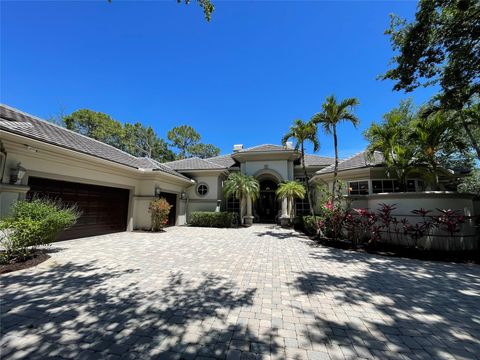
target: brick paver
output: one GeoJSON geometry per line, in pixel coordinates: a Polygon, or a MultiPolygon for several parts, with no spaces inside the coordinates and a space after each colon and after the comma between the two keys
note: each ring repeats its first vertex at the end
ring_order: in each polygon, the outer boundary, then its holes
{"type": "Polygon", "coordinates": [[[263,225],[240,229],[170,228],[164,233],[122,233],[61,242],[54,245],[51,259],[37,267],[1,276],[1,359],[36,359],[59,358],[90,359],[155,359],[391,359],[480,359],[480,266],[429,262],[375,256],[322,247],[292,231],[263,225]]]}

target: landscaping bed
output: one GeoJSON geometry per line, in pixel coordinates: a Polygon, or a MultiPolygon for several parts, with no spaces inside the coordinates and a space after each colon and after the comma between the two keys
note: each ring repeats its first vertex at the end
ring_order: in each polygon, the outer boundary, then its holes
{"type": "MultiPolygon", "coordinates": [[[[22,261],[16,261],[14,259],[8,263],[4,264],[0,264],[0,274],[2,274],[33,267],[49,259],[51,255],[49,255],[43,251],[38,250],[30,255],[30,256],[22,261]]],[[[2,255],[0,251],[0,256],[2,255]]]]}

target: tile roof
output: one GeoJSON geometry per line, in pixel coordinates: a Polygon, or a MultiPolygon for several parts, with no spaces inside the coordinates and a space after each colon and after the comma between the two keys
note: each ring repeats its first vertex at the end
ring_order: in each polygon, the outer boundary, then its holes
{"type": "Polygon", "coordinates": [[[244,149],[243,149],[238,152],[257,152],[276,151],[280,151],[287,150],[291,151],[294,149],[287,149],[285,146],[272,144],[261,144],[263,145],[259,145],[244,149]]]}
{"type": "Polygon", "coordinates": [[[23,112],[0,103],[0,130],[16,134],[61,147],[89,155],[120,164],[135,168],[149,168],[159,170],[181,178],[188,179],[184,176],[161,164],[151,159],[138,158],[114,147],[80,134],[23,112]],[[150,165],[144,166],[148,163],[150,165]]]}
{"type": "Polygon", "coordinates": [[[233,154],[226,154],[228,155],[223,155],[210,158],[206,159],[209,161],[219,165],[226,168],[231,168],[229,167],[235,166],[236,162],[231,156],[233,154]]]}
{"type": "Polygon", "coordinates": [[[305,154],[305,164],[307,167],[312,166],[325,166],[329,165],[334,164],[335,160],[334,158],[329,157],[325,157],[317,155],[309,154],[305,154]]]}
{"type": "Polygon", "coordinates": [[[166,163],[161,163],[156,160],[146,157],[140,157],[138,158],[137,158],[139,166],[139,168],[156,170],[157,171],[159,170],[167,173],[181,177],[185,179],[191,180],[191,179],[177,172],[173,169],[165,164],[166,163]]]}
{"type": "Polygon", "coordinates": [[[207,159],[203,159],[196,157],[188,158],[165,163],[165,165],[173,169],[178,171],[185,170],[200,170],[221,169],[225,169],[226,167],[210,161],[207,159]]]}
{"type": "MultiPolygon", "coordinates": [[[[354,169],[367,167],[371,167],[383,165],[384,159],[381,153],[376,151],[374,153],[372,156],[368,156],[366,151],[362,151],[349,158],[340,161],[338,167],[338,171],[341,171],[354,169]]],[[[334,173],[334,163],[316,172],[316,174],[334,173]]]]}

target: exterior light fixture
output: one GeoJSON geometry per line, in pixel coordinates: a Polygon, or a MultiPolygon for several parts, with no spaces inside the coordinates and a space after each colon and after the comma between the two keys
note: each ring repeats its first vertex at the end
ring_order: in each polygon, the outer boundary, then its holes
{"type": "Polygon", "coordinates": [[[186,200],[187,196],[186,192],[184,191],[182,191],[180,195],[180,199],[182,200],[186,200]]]}
{"type": "Polygon", "coordinates": [[[155,196],[159,197],[161,194],[161,188],[159,186],[155,186],[155,191],[154,189],[155,196]]]}
{"type": "Polygon", "coordinates": [[[18,162],[16,167],[10,169],[10,184],[21,184],[21,182],[26,172],[26,168],[22,167],[20,162],[18,162]]]}

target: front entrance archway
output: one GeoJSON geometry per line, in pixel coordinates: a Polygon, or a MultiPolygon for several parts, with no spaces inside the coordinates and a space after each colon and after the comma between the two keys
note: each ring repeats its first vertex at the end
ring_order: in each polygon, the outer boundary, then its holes
{"type": "Polygon", "coordinates": [[[260,223],[275,223],[279,207],[275,192],[279,184],[275,181],[270,179],[260,180],[260,195],[256,203],[255,210],[256,208],[256,217],[260,223]]]}

